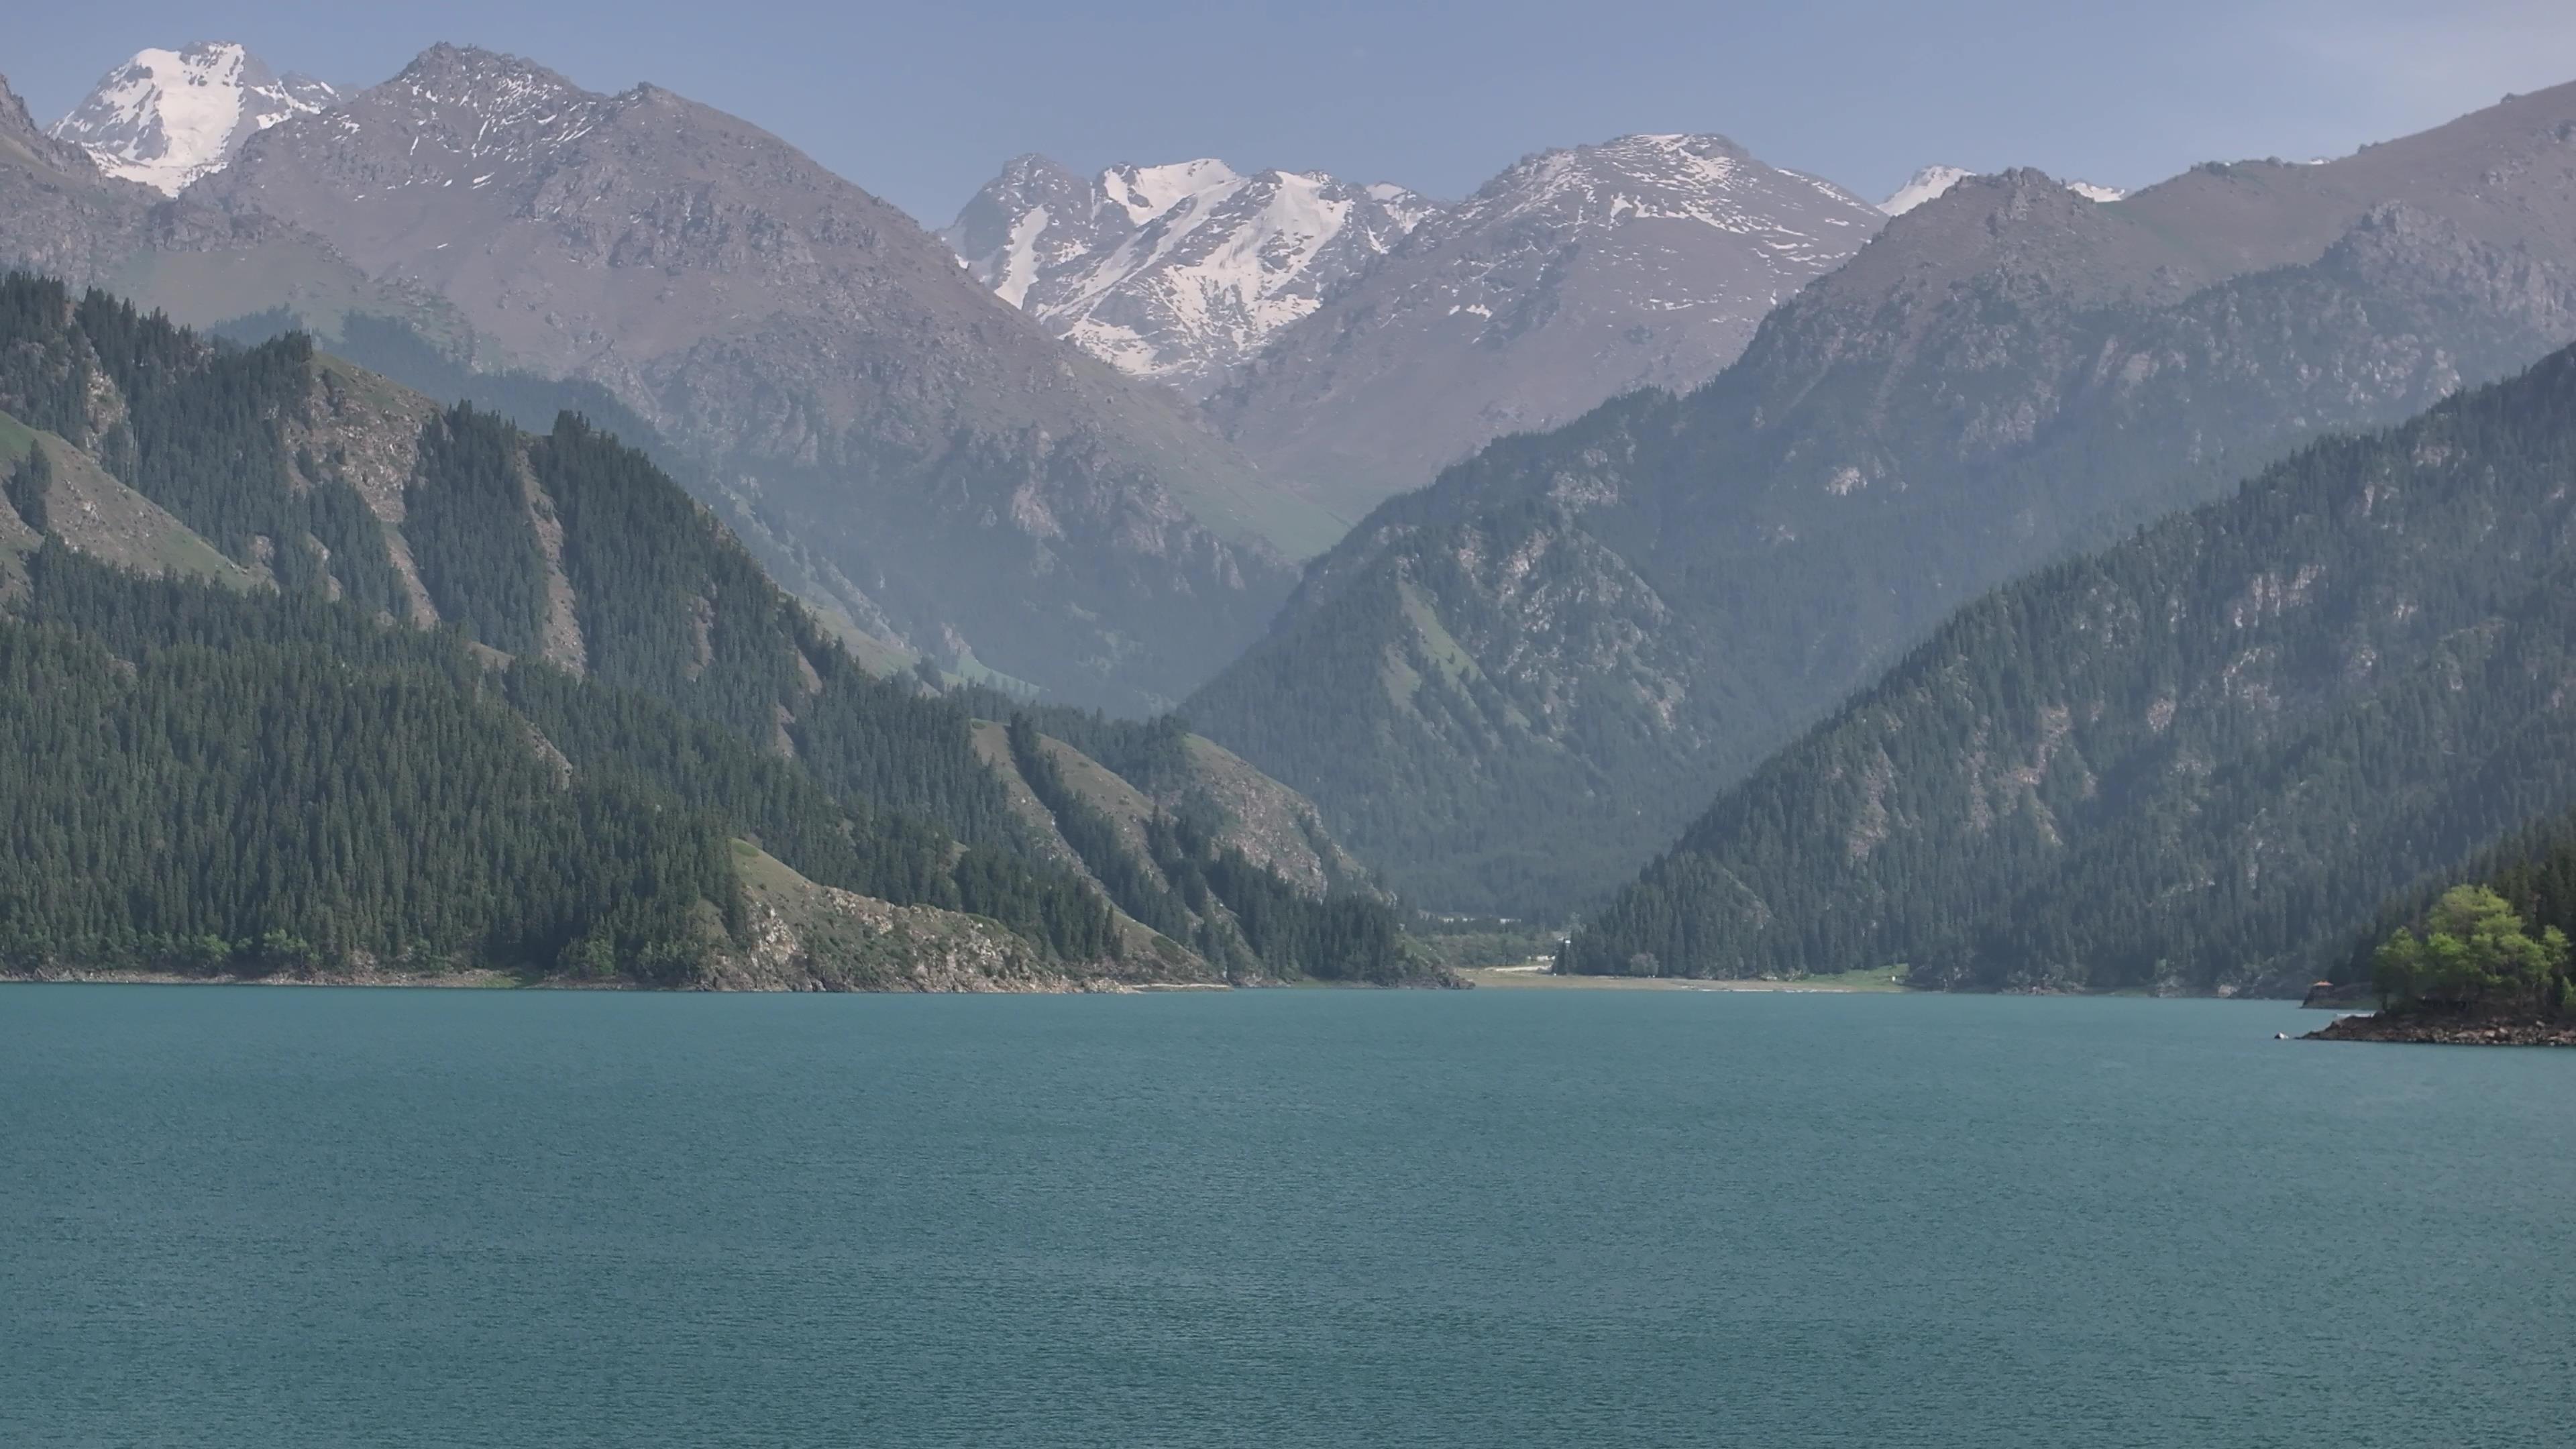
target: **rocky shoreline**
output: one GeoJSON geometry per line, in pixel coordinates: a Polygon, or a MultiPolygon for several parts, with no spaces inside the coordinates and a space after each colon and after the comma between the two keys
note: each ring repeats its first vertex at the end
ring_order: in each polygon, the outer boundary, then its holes
{"type": "Polygon", "coordinates": [[[2304,1034],[2303,1040],[2494,1046],[2539,1046],[2576,1047],[2576,1022],[2544,1020],[2530,1017],[2471,1017],[2444,1015],[2343,1015],[2319,1030],[2304,1034]]]}

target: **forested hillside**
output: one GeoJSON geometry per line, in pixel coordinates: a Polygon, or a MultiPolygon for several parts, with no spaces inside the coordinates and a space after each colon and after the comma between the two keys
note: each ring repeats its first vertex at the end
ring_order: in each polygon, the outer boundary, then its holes
{"type": "MultiPolygon", "coordinates": [[[[1137,936],[1079,874],[1044,860],[975,746],[963,704],[863,670],[649,459],[569,413],[540,436],[470,406],[440,407],[284,336],[246,348],[217,345],[104,296],[21,277],[0,284],[0,457],[12,667],[34,682],[10,701],[32,779],[4,805],[21,848],[1,910],[11,962],[321,970],[336,962],[462,964],[675,982],[732,970],[762,935],[738,889],[740,837],[792,875],[796,888],[989,918],[1017,934],[1058,977],[1188,977],[1213,971],[1187,949],[1137,936]],[[153,566],[150,553],[106,551],[120,514],[187,538],[229,586],[139,577],[107,563],[153,566]]],[[[1222,965],[1237,980],[1320,974],[1402,976],[1402,951],[1331,966],[1249,945],[1222,965]]]]}
{"type": "Polygon", "coordinates": [[[1875,686],[1734,788],[1569,944],[1563,966],[1583,972],[1734,976],[1906,967],[1918,985],[2032,988],[2254,989],[2303,983],[2339,958],[2385,897],[2429,873],[2448,870],[2522,823],[2576,804],[2576,352],[2560,352],[2513,380],[2458,397],[2399,429],[2320,443],[2261,474],[2232,498],[2140,531],[2130,542],[2027,578],[1968,606],[1875,686]]]}

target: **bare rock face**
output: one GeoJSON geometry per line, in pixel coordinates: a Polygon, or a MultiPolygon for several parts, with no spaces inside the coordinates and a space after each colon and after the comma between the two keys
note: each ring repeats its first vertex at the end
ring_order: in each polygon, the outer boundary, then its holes
{"type": "Polygon", "coordinates": [[[2576,1022],[2527,1015],[2417,1014],[2386,1013],[2342,1015],[2323,1028],[2302,1035],[2301,1040],[2386,1042],[2417,1044],[2576,1047],[2576,1022]]]}
{"type": "Polygon", "coordinates": [[[1159,954],[1133,950],[1126,959],[1085,963],[1055,961],[990,920],[922,906],[904,906],[815,884],[763,855],[745,875],[751,929],[747,948],[720,953],[702,966],[697,983],[702,989],[763,991],[982,992],[1050,993],[1133,990],[1140,986],[1222,984],[1201,959],[1172,947],[1159,954]]]}
{"type": "Polygon", "coordinates": [[[517,57],[439,45],[388,82],[250,136],[233,163],[197,182],[187,199],[233,218],[281,218],[371,280],[434,298],[485,344],[488,358],[600,381],[700,463],[708,497],[793,586],[915,649],[956,652],[1080,702],[1138,708],[1169,700],[1251,638],[1291,583],[1284,561],[1258,537],[1258,492],[1244,463],[1181,404],[1061,345],[975,284],[938,242],[892,208],[755,127],[649,85],[601,96],[517,57]]]}
{"type": "Polygon", "coordinates": [[[1639,393],[1545,434],[1500,440],[1423,492],[1389,501],[1319,561],[1271,634],[1184,706],[1192,725],[1318,801],[1329,824],[1412,898],[1441,909],[1515,912],[1536,898],[1568,905],[1650,857],[1715,792],[1870,679],[1962,601],[2021,572],[2215,496],[2323,430],[2389,423],[2576,340],[2576,87],[2567,85],[2326,164],[2208,165],[2116,201],[2099,202],[2033,170],[1965,178],[1889,223],[1865,249],[1773,312],[1737,363],[1686,396],[1639,393]],[[1332,707],[1301,706],[1334,680],[1332,707]]]}

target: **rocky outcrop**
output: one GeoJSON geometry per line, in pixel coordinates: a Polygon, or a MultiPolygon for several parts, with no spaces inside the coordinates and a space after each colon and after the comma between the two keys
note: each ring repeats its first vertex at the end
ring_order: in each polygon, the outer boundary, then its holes
{"type": "Polygon", "coordinates": [[[2555,1019],[2385,1012],[2375,1014],[2342,1016],[2318,1030],[2302,1035],[2303,1040],[2455,1045],[2576,1047],[2576,1023],[2555,1019]]]}
{"type": "Polygon", "coordinates": [[[1157,953],[1131,944],[1124,959],[1073,964],[1048,959],[1028,942],[986,919],[928,907],[902,906],[813,883],[763,853],[742,855],[750,927],[747,947],[719,952],[700,971],[696,985],[710,990],[972,992],[1059,992],[1139,989],[1143,987],[1223,984],[1197,958],[1175,948],[1157,953]]]}

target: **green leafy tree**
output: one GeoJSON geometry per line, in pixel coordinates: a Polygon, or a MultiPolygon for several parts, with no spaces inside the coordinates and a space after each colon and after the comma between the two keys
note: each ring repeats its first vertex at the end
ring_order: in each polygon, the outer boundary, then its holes
{"type": "Polygon", "coordinates": [[[2533,930],[2508,900],[2484,885],[2459,885],[2445,892],[2429,911],[2421,932],[2401,927],[2374,956],[2374,984],[2384,1007],[2449,1008],[2503,1006],[2540,1011],[2556,1009],[2566,998],[2570,947],[2565,933],[2554,924],[2533,930]]]}

